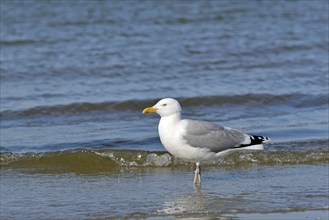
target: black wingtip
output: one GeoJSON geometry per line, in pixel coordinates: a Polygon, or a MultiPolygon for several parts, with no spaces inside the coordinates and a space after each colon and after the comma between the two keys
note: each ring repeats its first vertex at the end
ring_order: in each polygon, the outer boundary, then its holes
{"type": "Polygon", "coordinates": [[[251,141],[250,145],[263,144],[270,143],[271,141],[271,139],[265,136],[262,136],[250,135],[250,139],[251,141]]]}

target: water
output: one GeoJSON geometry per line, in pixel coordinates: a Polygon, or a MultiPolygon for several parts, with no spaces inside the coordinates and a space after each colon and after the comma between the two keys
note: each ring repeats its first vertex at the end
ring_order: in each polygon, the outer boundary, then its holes
{"type": "Polygon", "coordinates": [[[328,14],[328,1],[72,1],[11,1],[1,0],[0,56],[1,122],[0,145],[1,149],[0,214],[1,219],[73,219],[142,218],[169,219],[180,218],[267,219],[275,218],[298,219],[328,219],[328,174],[329,170],[328,127],[328,14]],[[204,167],[202,188],[194,188],[192,182],[194,165],[171,157],[160,144],[157,132],[158,115],[141,115],[143,108],[154,104],[163,97],[177,98],[182,104],[184,118],[204,120],[239,129],[249,133],[268,136],[275,142],[262,152],[236,153],[204,167]]]}

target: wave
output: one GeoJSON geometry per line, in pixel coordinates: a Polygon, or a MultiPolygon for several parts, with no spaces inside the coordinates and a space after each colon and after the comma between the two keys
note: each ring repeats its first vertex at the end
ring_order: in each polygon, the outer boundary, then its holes
{"type": "Polygon", "coordinates": [[[39,41],[27,39],[19,39],[17,40],[1,40],[0,43],[1,46],[18,46],[23,45],[36,44],[41,42],[39,41]]]}
{"type": "MultiPolygon", "coordinates": [[[[208,96],[202,97],[178,98],[184,107],[190,107],[206,105],[208,106],[213,105],[267,105],[287,105],[299,108],[312,106],[312,107],[316,106],[327,105],[328,101],[328,96],[323,94],[318,95],[298,94],[285,94],[281,95],[261,94],[245,94],[247,95],[221,96],[208,96]]],[[[79,103],[73,103],[64,105],[48,106],[39,106],[21,110],[15,111],[6,110],[1,112],[0,115],[1,119],[10,119],[18,117],[24,117],[43,116],[54,115],[73,114],[95,112],[100,113],[104,112],[127,111],[141,111],[146,106],[154,105],[159,99],[153,99],[151,100],[130,100],[118,102],[111,102],[91,103],[87,102],[79,103]]]]}
{"type": "MultiPolygon", "coordinates": [[[[155,152],[136,150],[121,150],[106,149],[102,150],[72,150],[41,153],[26,153],[22,154],[6,152],[0,153],[1,169],[23,169],[34,170],[38,172],[74,172],[78,173],[111,172],[119,171],[123,168],[150,167],[164,167],[187,166],[194,165],[191,163],[185,162],[172,156],[165,152],[155,152]]],[[[208,166],[235,167],[242,167],[256,165],[270,166],[308,164],[316,164],[329,163],[329,150],[312,150],[314,151],[293,152],[281,151],[247,152],[249,153],[240,152],[229,155],[221,160],[205,165],[208,166]]]]}

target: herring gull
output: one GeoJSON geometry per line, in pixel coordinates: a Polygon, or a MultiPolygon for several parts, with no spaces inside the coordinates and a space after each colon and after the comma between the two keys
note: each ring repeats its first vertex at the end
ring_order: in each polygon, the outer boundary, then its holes
{"type": "Polygon", "coordinates": [[[143,109],[144,114],[155,112],[161,116],[161,117],[158,127],[158,131],[161,142],[168,152],[174,156],[184,160],[196,163],[196,168],[194,178],[194,185],[201,185],[201,173],[200,162],[208,162],[217,160],[228,153],[237,150],[263,150],[263,144],[270,143],[270,138],[263,136],[258,136],[246,134],[234,129],[217,125],[203,121],[181,119],[181,107],[178,101],[172,98],[165,98],[156,103],[154,106],[143,109]]]}

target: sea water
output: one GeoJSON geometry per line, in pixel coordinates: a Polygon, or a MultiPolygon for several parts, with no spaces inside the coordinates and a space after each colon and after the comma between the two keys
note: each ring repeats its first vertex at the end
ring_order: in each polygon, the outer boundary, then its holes
{"type": "Polygon", "coordinates": [[[322,1],[73,1],[12,1],[2,0],[1,5],[1,29],[0,33],[1,53],[1,101],[1,123],[0,144],[1,150],[0,219],[97,219],[120,218],[206,218],[219,217],[230,219],[302,218],[317,219],[328,219],[328,166],[329,160],[328,137],[328,1],[322,1]],[[142,115],[142,110],[165,97],[173,97],[180,101],[183,109],[183,118],[202,120],[238,129],[251,134],[268,136],[274,141],[261,152],[245,152],[235,153],[219,161],[202,166],[203,183],[200,189],[192,186],[194,165],[173,157],[166,152],[159,140],[157,132],[158,115],[142,115]]]}

